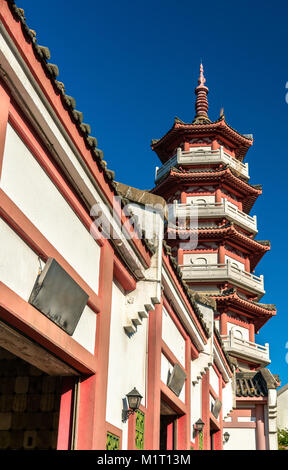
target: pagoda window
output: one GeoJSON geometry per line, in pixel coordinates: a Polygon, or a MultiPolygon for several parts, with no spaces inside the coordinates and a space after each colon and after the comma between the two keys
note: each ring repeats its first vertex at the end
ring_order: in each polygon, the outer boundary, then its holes
{"type": "Polygon", "coordinates": [[[238,338],[243,339],[243,334],[239,329],[233,328],[232,328],[234,336],[238,338]]]}
{"type": "Polygon", "coordinates": [[[191,262],[192,264],[203,265],[207,265],[207,259],[205,258],[196,258],[194,261],[194,263],[192,259],[191,258],[191,262]]]}

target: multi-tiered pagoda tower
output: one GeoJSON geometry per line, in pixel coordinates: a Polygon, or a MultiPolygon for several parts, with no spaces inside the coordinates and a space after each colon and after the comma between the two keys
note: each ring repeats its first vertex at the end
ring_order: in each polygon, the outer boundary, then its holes
{"type": "MultiPolygon", "coordinates": [[[[258,231],[256,216],[249,215],[255,201],[262,192],[261,186],[249,184],[248,163],[242,163],[253,141],[252,135],[242,135],[227,124],[222,109],[219,119],[212,123],[208,116],[208,90],[201,63],[199,80],[196,90],[196,115],[192,123],[185,123],[176,117],[173,127],[160,139],[152,141],[152,148],[157,154],[163,165],[156,171],[156,186],[153,191],[166,199],[167,203],[173,204],[173,211],[177,221],[168,226],[166,234],[167,239],[182,271],[183,278],[193,291],[198,291],[214,298],[217,306],[216,323],[225,346],[235,364],[236,370],[236,390],[237,408],[248,408],[251,412],[251,426],[258,422],[255,447],[260,448],[268,448],[269,429],[269,410],[265,406],[270,388],[276,387],[276,380],[265,367],[270,363],[268,345],[262,346],[255,343],[255,334],[276,312],[275,306],[264,304],[259,302],[265,293],[263,276],[255,276],[254,270],[264,254],[270,249],[270,242],[255,240],[258,231]],[[191,228],[190,217],[192,204],[198,208],[198,228],[191,228]],[[188,234],[191,230],[197,232],[199,242],[193,245],[188,234]]],[[[237,428],[237,439],[241,438],[241,411],[235,409],[225,425],[233,429],[237,428]]]]}

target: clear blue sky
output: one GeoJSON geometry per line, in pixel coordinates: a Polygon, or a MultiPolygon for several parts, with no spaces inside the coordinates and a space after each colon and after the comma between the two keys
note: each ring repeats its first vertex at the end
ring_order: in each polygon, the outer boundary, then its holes
{"type": "Polygon", "coordinates": [[[85,122],[90,124],[110,169],[116,171],[116,180],[144,189],[153,188],[155,167],[160,164],[150,148],[151,139],[160,137],[172,126],[175,115],[190,123],[194,116],[194,91],[199,73],[199,63],[202,58],[209,91],[209,118],[216,120],[223,105],[227,122],[241,133],[254,133],[254,146],[249,151],[245,160],[249,163],[252,184],[263,184],[263,192],[250,213],[258,216],[259,240],[271,239],[272,247],[257,267],[256,274],[264,274],[266,294],[261,301],[276,304],[278,309],[277,317],[271,319],[256,338],[258,344],[270,343],[272,364],[270,368],[273,373],[279,373],[284,385],[288,380],[288,365],[285,361],[288,342],[287,313],[287,292],[288,247],[287,243],[288,105],[285,100],[288,77],[287,2],[216,1],[194,2],[190,0],[118,1],[99,1],[19,0],[17,6],[24,8],[28,26],[36,30],[38,43],[49,47],[52,55],[50,62],[58,65],[60,70],[59,80],[64,82],[67,94],[76,98],[77,109],[83,112],[85,122]]]}

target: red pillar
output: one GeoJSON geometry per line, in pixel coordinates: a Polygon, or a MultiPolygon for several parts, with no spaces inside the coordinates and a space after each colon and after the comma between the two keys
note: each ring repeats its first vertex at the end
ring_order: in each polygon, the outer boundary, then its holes
{"type": "Polygon", "coordinates": [[[222,199],[221,189],[219,188],[217,188],[215,194],[215,202],[217,203],[221,203],[222,199]]]}
{"type": "Polygon", "coordinates": [[[249,326],[249,341],[254,342],[255,342],[255,327],[253,323],[250,323],[249,326]]]}
{"type": "Polygon", "coordinates": [[[9,96],[4,89],[0,85],[0,105],[1,103],[0,110],[0,178],[1,176],[2,165],[3,159],[4,151],[6,135],[6,132],[8,120],[8,116],[10,103],[10,98],[9,96]]]}
{"type": "Polygon", "coordinates": [[[221,264],[225,264],[225,248],[224,244],[220,244],[219,246],[218,257],[218,263],[221,264]]]}
{"type": "Polygon", "coordinates": [[[108,373],[110,332],[111,310],[113,275],[113,250],[109,242],[106,241],[101,251],[100,280],[99,295],[101,299],[101,309],[97,317],[96,340],[95,350],[96,374],[90,377],[82,379],[80,386],[80,394],[78,420],[78,433],[77,450],[104,450],[106,447],[106,407],[107,395],[108,373]]]}
{"type": "Polygon", "coordinates": [[[210,450],[210,423],[209,412],[210,408],[209,403],[209,369],[204,376],[203,374],[202,381],[202,419],[205,424],[203,431],[203,450],[210,450]]]}
{"type": "Polygon", "coordinates": [[[75,377],[62,377],[62,382],[61,397],[58,430],[57,450],[71,450],[72,430],[73,413],[74,397],[75,377]]]}
{"type": "Polygon", "coordinates": [[[263,405],[258,405],[258,403],[255,407],[256,417],[256,449],[259,450],[266,450],[265,434],[264,415],[264,410],[263,405]]]}
{"type": "Polygon", "coordinates": [[[220,334],[223,335],[227,335],[227,314],[224,312],[222,312],[220,318],[220,334]]]}
{"type": "Polygon", "coordinates": [[[161,372],[161,342],[162,320],[162,303],[155,306],[155,310],[149,313],[148,351],[148,399],[146,419],[146,423],[145,427],[147,431],[145,438],[145,448],[148,450],[159,450],[160,436],[160,408],[161,394],[160,390],[161,372]]]}

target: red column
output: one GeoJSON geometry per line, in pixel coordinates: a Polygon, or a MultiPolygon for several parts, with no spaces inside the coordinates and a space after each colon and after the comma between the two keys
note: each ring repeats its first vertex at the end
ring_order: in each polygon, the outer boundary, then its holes
{"type": "Polygon", "coordinates": [[[245,270],[246,272],[250,272],[250,260],[248,256],[245,258],[245,270]]]}
{"type": "Polygon", "coordinates": [[[217,203],[221,203],[222,199],[221,189],[219,188],[217,188],[215,194],[215,202],[217,203]]]}
{"type": "Polygon", "coordinates": [[[107,240],[101,251],[100,280],[99,294],[101,299],[101,308],[100,312],[97,316],[96,341],[95,350],[96,370],[96,374],[88,378],[83,378],[80,385],[80,394],[78,420],[78,433],[77,450],[102,450],[106,448],[106,410],[109,356],[111,310],[113,275],[113,249],[107,240]]]}
{"type": "Polygon", "coordinates": [[[204,376],[203,374],[202,381],[202,419],[205,424],[203,431],[203,450],[210,450],[210,428],[209,407],[210,409],[209,402],[209,369],[204,376]]]}
{"type": "Polygon", "coordinates": [[[265,434],[264,415],[264,409],[263,405],[258,405],[258,403],[255,407],[256,417],[256,449],[259,450],[266,450],[265,434]]]}
{"type": "Polygon", "coordinates": [[[250,323],[249,326],[249,341],[254,342],[255,342],[255,327],[253,323],[250,323]]]}
{"type": "Polygon", "coordinates": [[[217,141],[217,139],[213,139],[211,146],[212,151],[213,150],[217,150],[220,146],[217,141]]]}
{"type": "Polygon", "coordinates": [[[4,89],[0,85],[0,176],[1,178],[1,174],[3,158],[5,144],[6,134],[7,125],[8,121],[8,117],[10,102],[10,98],[4,89]]]}
{"type": "Polygon", "coordinates": [[[179,248],[178,251],[178,263],[179,265],[183,265],[184,264],[183,261],[184,258],[183,257],[184,250],[179,248]]]}
{"type": "Polygon", "coordinates": [[[59,420],[58,429],[57,450],[70,450],[71,448],[72,431],[73,411],[74,390],[75,382],[75,377],[62,377],[62,385],[60,407],[59,420]]]}
{"type": "Polygon", "coordinates": [[[220,334],[223,335],[227,335],[227,314],[224,312],[222,312],[220,318],[220,334]]]}
{"type": "Polygon", "coordinates": [[[221,264],[225,264],[225,247],[223,243],[219,245],[218,258],[218,263],[221,264]]]}
{"type": "Polygon", "coordinates": [[[162,320],[162,303],[155,306],[155,310],[149,313],[148,351],[148,388],[147,392],[148,396],[147,410],[145,427],[147,431],[145,438],[145,448],[148,450],[159,450],[160,426],[160,405],[161,395],[160,391],[161,371],[161,342],[162,320]]]}
{"type": "Polygon", "coordinates": [[[185,365],[186,373],[187,377],[185,383],[185,397],[186,413],[178,418],[177,428],[178,440],[178,450],[189,450],[190,448],[191,437],[190,428],[191,398],[191,340],[188,336],[185,343],[185,365]]]}

